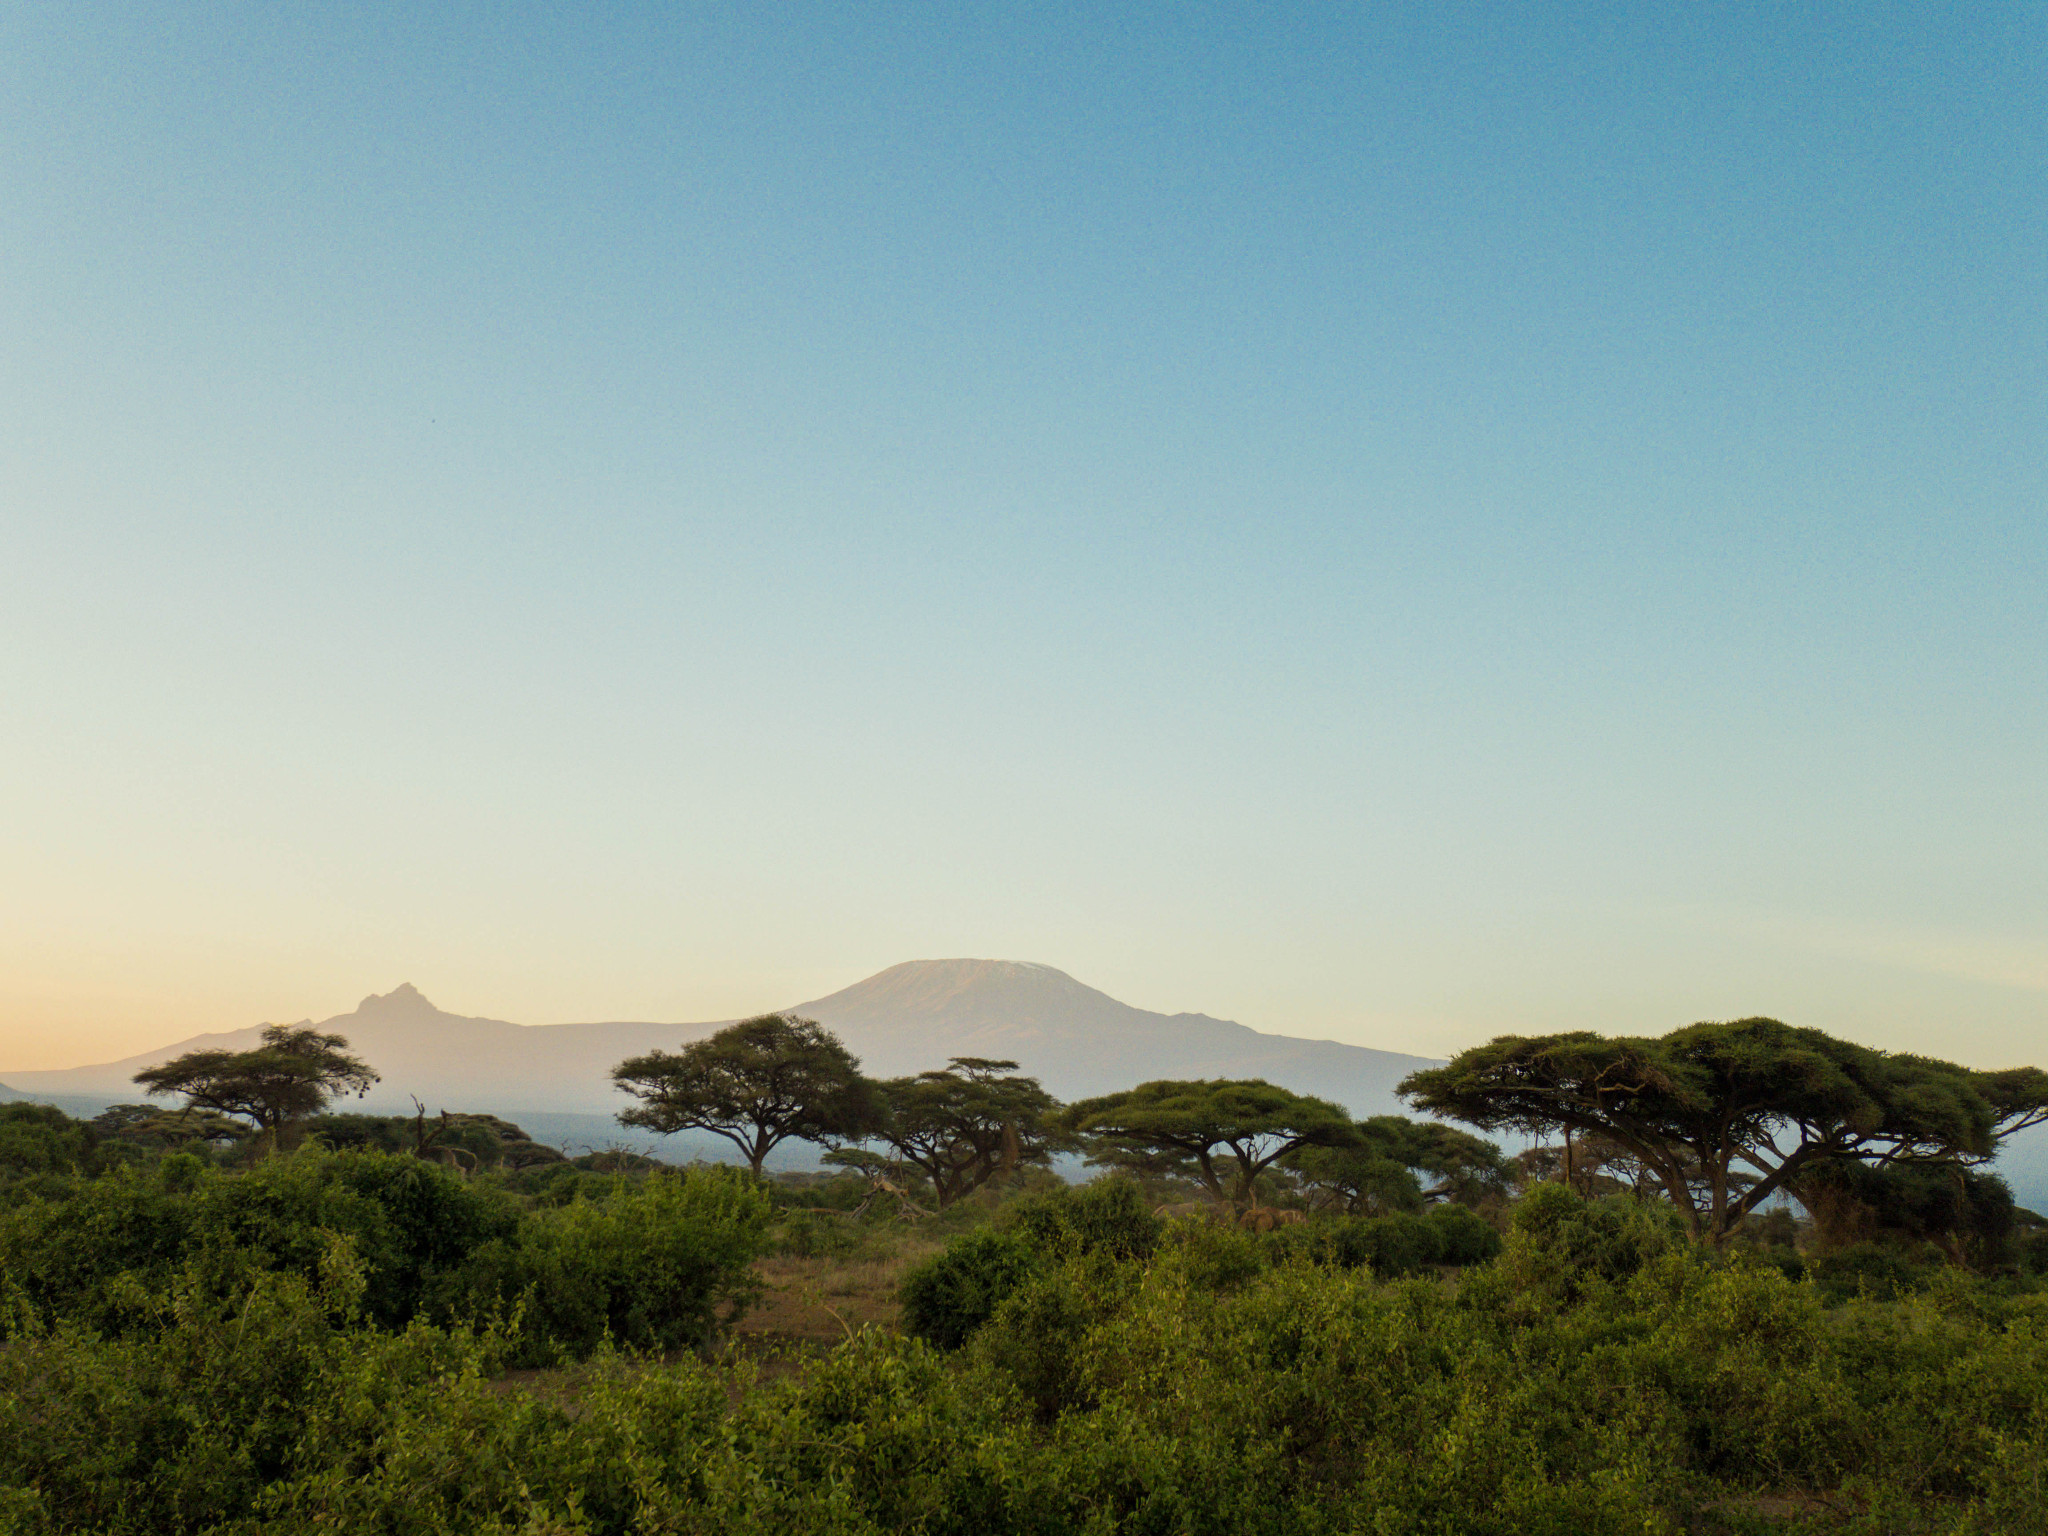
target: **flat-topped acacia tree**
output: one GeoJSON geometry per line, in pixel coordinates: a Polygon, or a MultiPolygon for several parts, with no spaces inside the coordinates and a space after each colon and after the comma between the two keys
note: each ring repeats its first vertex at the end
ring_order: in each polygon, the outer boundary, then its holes
{"type": "Polygon", "coordinates": [[[309,1025],[266,1025],[257,1049],[245,1052],[195,1051],[135,1074],[133,1080],[153,1095],[182,1094],[188,1108],[250,1120],[274,1152],[284,1125],[322,1111],[333,1098],[352,1092],[359,1098],[381,1078],[366,1063],[347,1053],[347,1038],[320,1032],[309,1025]]]}
{"type": "Polygon", "coordinates": [[[1416,1107],[1486,1129],[1590,1131],[1638,1157],[1696,1236],[1718,1246],[1752,1212],[1781,1191],[1797,1197],[1803,1176],[1832,1162],[1852,1161],[1879,1166],[1913,1162],[1974,1167],[1989,1161],[2012,1132],[2048,1120],[2048,1074],[2032,1068],[1982,1073],[1926,1057],[1888,1053],[1770,1019],[1755,1018],[1726,1023],[1700,1023],[1657,1037],[1610,1038],[1589,1032],[1500,1038],[1404,1079],[1399,1091],[1416,1107]]]}
{"type": "Polygon", "coordinates": [[[733,1142],[758,1177],[768,1154],[785,1139],[823,1140],[856,1139],[879,1127],[881,1115],[874,1084],[860,1074],[858,1061],[836,1036],[815,1021],[779,1014],[767,1014],[733,1024],[672,1054],[660,1050],[619,1063],[610,1073],[617,1087],[641,1101],[618,1115],[620,1123],[668,1134],[694,1128],[733,1142]]]}
{"type": "Polygon", "coordinates": [[[1262,1080],[1161,1080],[1071,1105],[1056,1118],[1057,1126],[1091,1145],[1089,1161],[1191,1175],[1219,1201],[1242,1202],[1250,1198],[1259,1174],[1300,1147],[1352,1145],[1359,1139],[1348,1112],[1339,1105],[1277,1087],[1262,1080]]]}
{"type": "Polygon", "coordinates": [[[949,1068],[886,1081],[878,1086],[886,1115],[877,1134],[902,1159],[930,1177],[941,1210],[1001,1174],[1027,1165],[1046,1165],[1066,1141],[1048,1121],[1059,1103],[1035,1078],[1018,1075],[1016,1061],[953,1057],[949,1068]]]}
{"type": "Polygon", "coordinates": [[[1507,1193],[1513,1169],[1495,1144],[1443,1124],[1386,1114],[1356,1122],[1357,1141],[1348,1145],[1309,1145],[1288,1154],[1283,1162],[1324,1202],[1355,1215],[1417,1210],[1437,1200],[1470,1203],[1507,1193]]]}

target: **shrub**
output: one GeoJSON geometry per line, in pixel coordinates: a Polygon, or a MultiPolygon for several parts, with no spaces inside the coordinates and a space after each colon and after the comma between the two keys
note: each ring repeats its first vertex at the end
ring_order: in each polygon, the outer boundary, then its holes
{"type": "Polygon", "coordinates": [[[1839,1302],[1863,1293],[1884,1301],[1926,1289],[1943,1265],[1939,1254],[1928,1247],[1912,1253],[1895,1245],[1865,1241],[1813,1258],[1806,1266],[1827,1299],[1839,1302]]]}
{"type": "Polygon", "coordinates": [[[1111,1176],[1078,1187],[1066,1186],[1015,1202],[1003,1214],[1003,1223],[1043,1255],[1103,1252],[1124,1260],[1150,1255],[1159,1243],[1165,1222],[1156,1216],[1133,1179],[1111,1176]]]}
{"type": "Polygon", "coordinates": [[[1650,1260],[1686,1243],[1675,1213],[1665,1206],[1651,1206],[1620,1195],[1587,1201],[1562,1184],[1543,1183],[1526,1193],[1512,1210],[1510,1236],[1504,1251],[1512,1279],[1524,1288],[1573,1296],[1590,1281],[1618,1282],[1638,1272],[1650,1260]]]}
{"type": "Polygon", "coordinates": [[[33,1178],[39,1182],[56,1179],[46,1187],[62,1191],[64,1177],[90,1177],[106,1166],[106,1155],[93,1128],[50,1105],[18,1102],[0,1105],[0,1183],[33,1178]]]}
{"type": "Polygon", "coordinates": [[[376,1325],[400,1326],[416,1314],[427,1287],[481,1245],[514,1229],[518,1212],[503,1198],[415,1158],[372,1152],[331,1153],[310,1145],[289,1156],[267,1159],[241,1174],[224,1174],[191,1153],[174,1154],[150,1169],[122,1167],[77,1187],[64,1200],[21,1200],[0,1211],[0,1265],[29,1303],[47,1319],[65,1318],[116,1332],[153,1323],[130,1304],[138,1289],[162,1289],[183,1271],[224,1288],[252,1270],[312,1275],[337,1234],[349,1239],[366,1272],[365,1312],[376,1325]]]}
{"type": "Polygon", "coordinates": [[[1048,1422],[1066,1409],[1088,1405],[1081,1370],[1084,1342],[1091,1330],[1118,1316],[1142,1282],[1144,1271],[1104,1250],[1070,1252],[1062,1261],[1037,1269],[1003,1299],[988,1322],[971,1340],[977,1362],[994,1369],[1016,1389],[1037,1418],[1048,1422]]]}
{"type": "Polygon", "coordinates": [[[749,1267],[765,1248],[773,1208],[765,1191],[752,1179],[734,1170],[713,1167],[620,1182],[602,1199],[534,1212],[509,1236],[484,1244],[437,1288],[434,1305],[441,1314],[477,1320],[523,1308],[521,1361],[534,1364],[566,1354],[580,1359],[606,1339],[622,1347],[662,1351],[703,1347],[753,1299],[757,1286],[749,1267]]]}
{"type": "Polygon", "coordinates": [[[370,1321],[384,1327],[399,1327],[416,1315],[427,1290],[486,1243],[513,1233],[520,1219],[516,1208],[494,1191],[469,1182],[447,1168],[409,1156],[369,1150],[325,1151],[311,1144],[290,1156],[267,1159],[239,1176],[212,1176],[194,1185],[194,1235],[199,1253],[239,1251],[264,1268],[311,1274],[330,1233],[350,1237],[367,1273],[364,1309],[370,1321]]]}
{"type": "MultiPolygon", "coordinates": [[[[1191,1225],[1140,1263],[1098,1249],[1048,1260],[1014,1232],[981,1232],[1028,1268],[958,1360],[873,1329],[773,1383],[697,1360],[634,1361],[600,1347],[567,1395],[489,1379],[505,1359],[502,1337],[416,1321],[400,1332],[362,1326],[368,1280],[349,1240],[330,1237],[306,1274],[249,1268],[224,1281],[186,1271],[134,1299],[159,1325],[116,1339],[20,1313],[0,1350],[0,1530],[31,1536],[252,1536],[261,1531],[376,1531],[388,1536],[625,1536],[645,1532],[1101,1536],[1324,1536],[1337,1531],[1480,1536],[1632,1536],[1796,1530],[1858,1536],[2015,1536],[2048,1528],[2048,1298],[1942,1266],[1925,1291],[1838,1304],[1752,1260],[1717,1264],[1621,1206],[1570,1206],[1549,1204],[1513,1233],[1505,1260],[1449,1280],[1384,1281],[1353,1267],[1259,1261],[1280,1238],[1191,1225]]],[[[611,1196],[573,1220],[605,1217],[611,1196]]]]}
{"type": "Polygon", "coordinates": [[[1431,1208],[1424,1219],[1435,1231],[1439,1247],[1437,1263],[1463,1267],[1487,1262],[1499,1255],[1503,1246],[1501,1237],[1486,1221],[1469,1208],[1454,1204],[1441,1204],[1431,1208]]]}
{"type": "Polygon", "coordinates": [[[784,1211],[775,1231],[775,1250],[786,1255],[801,1258],[812,1258],[850,1254],[860,1248],[864,1235],[863,1228],[844,1214],[834,1211],[822,1212],[798,1208],[784,1211]]]}
{"type": "Polygon", "coordinates": [[[1413,1273],[1443,1261],[1444,1235],[1438,1225],[1424,1217],[1397,1211],[1383,1216],[1351,1219],[1331,1234],[1331,1250],[1337,1262],[1346,1267],[1367,1266],[1377,1277],[1388,1278],[1413,1273]]]}
{"type": "Polygon", "coordinates": [[[910,1271],[901,1284],[902,1320],[907,1333],[943,1349],[956,1349],[991,1318],[1004,1301],[1038,1271],[1044,1261],[1038,1249],[1016,1232],[982,1229],[965,1234],[910,1271]]]}

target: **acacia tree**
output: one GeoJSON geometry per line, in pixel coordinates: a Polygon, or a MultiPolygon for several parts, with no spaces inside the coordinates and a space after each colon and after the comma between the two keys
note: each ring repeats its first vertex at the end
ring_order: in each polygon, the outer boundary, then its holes
{"type": "Polygon", "coordinates": [[[948,1068],[891,1080],[879,1085],[885,1114],[877,1134],[903,1161],[921,1170],[931,1181],[939,1209],[983,1186],[997,1175],[1028,1165],[1046,1165],[1065,1142],[1048,1118],[1060,1107],[1035,1078],[1018,1075],[1016,1061],[955,1057],[948,1068]]]}
{"type": "Polygon", "coordinates": [[[1498,1039],[1403,1080],[1401,1094],[1417,1107],[1487,1129],[1591,1132],[1639,1159],[1697,1236],[1718,1245],[1754,1210],[1781,1191],[1796,1196],[1803,1175],[1829,1162],[1983,1164],[2012,1132],[2048,1119],[2048,1075],[2032,1068],[1986,1074],[1928,1058],[1887,1053],[1766,1018],[1692,1025],[1656,1038],[1608,1038],[1589,1032],[1498,1039]]]}
{"type": "Polygon", "coordinates": [[[821,1140],[858,1137],[874,1129],[880,1115],[873,1083],[859,1073],[859,1064],[836,1036],[815,1021],[780,1014],[767,1014],[733,1024],[672,1054],[660,1050],[619,1063],[610,1073],[617,1087],[641,1101],[618,1115],[620,1123],[668,1134],[689,1129],[711,1132],[733,1143],[759,1177],[765,1157],[785,1139],[821,1140]]]}
{"type": "Polygon", "coordinates": [[[366,1063],[347,1053],[347,1038],[320,1032],[309,1025],[266,1025],[258,1049],[243,1052],[195,1051],[135,1074],[133,1080],[151,1095],[181,1094],[188,1108],[249,1120],[274,1152],[284,1125],[322,1111],[332,1099],[351,1092],[360,1098],[381,1078],[366,1063]]]}
{"type": "Polygon", "coordinates": [[[1089,1162],[1193,1176],[1219,1201],[1242,1202],[1250,1198],[1258,1176],[1282,1158],[1304,1147],[1356,1145],[1359,1135],[1346,1111],[1334,1103],[1295,1093],[1260,1080],[1162,1080],[1074,1104],[1060,1115],[1058,1125],[1091,1145],[1089,1162]]]}
{"type": "Polygon", "coordinates": [[[176,1147],[197,1143],[233,1143],[254,1135],[251,1126],[216,1112],[201,1111],[189,1106],[173,1111],[155,1105],[115,1104],[94,1118],[92,1124],[105,1137],[125,1142],[176,1147]]]}
{"type": "Polygon", "coordinates": [[[1443,1199],[1470,1204],[1506,1190],[1513,1170],[1496,1145],[1448,1126],[1388,1114],[1354,1123],[1357,1139],[1349,1145],[1307,1145],[1287,1155],[1283,1164],[1327,1202],[1356,1215],[1412,1210],[1443,1199]]]}

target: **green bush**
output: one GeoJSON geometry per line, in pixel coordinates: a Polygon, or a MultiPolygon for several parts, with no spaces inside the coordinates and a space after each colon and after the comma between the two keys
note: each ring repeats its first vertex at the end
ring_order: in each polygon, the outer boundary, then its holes
{"type": "Polygon", "coordinates": [[[1299,1252],[1308,1259],[1342,1268],[1365,1268],[1386,1279],[1425,1271],[1436,1266],[1466,1267],[1488,1261],[1500,1253],[1501,1237],[1476,1213],[1457,1205],[1438,1205],[1419,1215],[1397,1211],[1383,1216],[1322,1218],[1275,1234],[1274,1245],[1279,1253],[1299,1252]]]}
{"type": "Polygon", "coordinates": [[[523,1312],[521,1362],[537,1363],[564,1355],[581,1358],[607,1339],[617,1346],[658,1351],[701,1348],[710,1342],[722,1322],[735,1319],[756,1293],[750,1266],[766,1247],[773,1209],[765,1191],[748,1176],[730,1169],[708,1168],[618,1182],[603,1199],[533,1212],[511,1234],[484,1244],[435,1288],[434,1307],[440,1315],[479,1320],[523,1312]]]}
{"type": "Polygon", "coordinates": [[[1912,1250],[1891,1244],[1865,1241],[1811,1259],[1805,1266],[1828,1299],[1841,1301],[1863,1293],[1885,1300],[1926,1289],[1944,1265],[1939,1252],[1927,1246],[1912,1250]]]}
{"type": "MultiPolygon", "coordinates": [[[[1942,1267],[1925,1290],[1828,1306],[1820,1289],[1748,1260],[1719,1264],[1615,1208],[1545,1198],[1498,1264],[1390,1283],[1359,1267],[1258,1260],[1275,1247],[1244,1232],[1194,1227],[1135,1261],[1099,1247],[1049,1260],[1013,1232],[980,1232],[1027,1267],[961,1357],[871,1330],[772,1385],[688,1356],[660,1365],[597,1348],[568,1388],[533,1395],[491,1379],[520,1346],[502,1334],[416,1322],[399,1331],[367,1327],[368,1277],[350,1239],[329,1236],[304,1272],[249,1267],[224,1279],[187,1270],[134,1300],[158,1325],[117,1338],[17,1310],[0,1353],[0,1528],[28,1536],[254,1536],[263,1531],[375,1531],[387,1536],[617,1536],[645,1532],[1100,1536],[1331,1536],[1338,1532],[1428,1532],[1443,1536],[1724,1536],[1782,1530],[1860,1536],[2016,1536],[2048,1528],[2048,1303],[1942,1267]]],[[[641,1205],[612,1223],[705,1222],[676,1179],[622,1186],[641,1205]]],[[[729,1228],[750,1226],[745,1184],[697,1194],[729,1228]]],[[[549,1216],[576,1225],[606,1217],[611,1198],[549,1216]]]]}
{"type": "Polygon", "coordinates": [[[484,1244],[511,1234],[519,1223],[518,1209],[492,1190],[467,1181],[449,1169],[410,1156],[352,1150],[330,1153],[309,1146],[290,1156],[269,1159],[238,1176],[216,1176],[198,1185],[196,1234],[204,1249],[238,1249],[255,1256],[262,1267],[309,1274],[329,1232],[349,1236],[368,1273],[364,1309],[372,1323],[399,1327],[416,1315],[427,1290],[484,1244]]]}
{"type": "Polygon", "coordinates": [[[115,1331],[148,1323],[128,1302],[138,1288],[161,1288],[183,1270],[224,1284],[250,1269],[311,1275],[336,1234],[348,1236],[366,1271],[366,1315],[381,1326],[399,1326],[415,1315],[427,1286],[480,1245],[514,1230],[518,1212],[503,1200],[430,1163],[376,1152],[330,1153],[311,1145],[289,1156],[267,1159],[241,1174],[224,1174],[192,1154],[177,1154],[148,1169],[122,1167],[78,1186],[61,1199],[23,1199],[0,1211],[0,1266],[22,1296],[50,1319],[64,1318],[115,1331]]]}
{"type": "Polygon", "coordinates": [[[1003,1211],[1001,1221],[1043,1255],[1104,1252],[1123,1259],[1142,1258],[1155,1251],[1165,1224],[1154,1212],[1134,1180],[1111,1175],[1080,1186],[1066,1186],[1017,1201],[1003,1211]]]}
{"type": "Polygon", "coordinates": [[[910,1335],[943,1349],[956,1349],[993,1316],[999,1306],[1046,1262],[1037,1248],[1019,1233],[984,1228],[966,1233],[906,1274],[900,1290],[903,1326],[910,1335]]]}
{"type": "Polygon", "coordinates": [[[865,1234],[859,1223],[835,1210],[820,1211],[796,1209],[783,1211],[774,1233],[775,1251],[798,1258],[815,1258],[851,1254],[861,1247],[865,1234]]]}
{"type": "Polygon", "coordinates": [[[1064,1411],[1089,1405],[1080,1369],[1083,1344],[1091,1331],[1116,1317],[1128,1303],[1145,1271],[1101,1248],[1092,1252],[1070,1251],[1062,1261],[1041,1267],[1010,1291],[970,1342],[977,1365],[994,1370],[1006,1387],[1015,1391],[1037,1419],[1048,1422],[1064,1411]]]}
{"type": "Polygon", "coordinates": [[[2023,1273],[2044,1277],[2048,1277],[2048,1229],[2036,1228],[2028,1232],[2017,1241],[2016,1248],[2016,1260],[2023,1273]]]}
{"type": "MultiPolygon", "coordinates": [[[[375,1327],[365,1241],[397,1244],[440,1196],[397,1175],[293,1161],[232,1198],[203,1170],[180,1187],[117,1172],[76,1209],[89,1273],[126,1254],[106,1289],[134,1324],[115,1334],[34,1304],[10,1267],[0,1317],[0,1531],[25,1536],[237,1536],[321,1530],[404,1536],[617,1536],[659,1533],[981,1536],[1290,1536],[1422,1532],[1438,1536],[1760,1536],[1766,1530],[1864,1536],[2016,1536],[2048,1529],[2048,1296],[2020,1281],[1931,1265],[1909,1286],[1832,1295],[1742,1251],[1719,1258],[1682,1239],[1658,1209],[1538,1191],[1521,1204],[1499,1262],[1390,1280],[1374,1264],[1303,1263],[1314,1237],[1364,1229],[1392,1272],[1433,1239],[1441,1257],[1484,1245],[1459,1218],[1431,1213],[1416,1229],[1315,1224],[1265,1235],[1189,1222],[1137,1257],[1038,1216],[964,1236],[917,1273],[958,1354],[874,1329],[767,1381],[744,1363],[620,1354],[604,1338],[687,1342],[722,1285],[734,1300],[771,1217],[763,1191],[741,1176],[697,1174],[616,1179],[602,1198],[533,1214],[432,1277],[429,1296],[404,1328],[375,1327]],[[589,1349],[589,1361],[529,1392],[499,1375],[507,1362],[540,1357],[510,1318],[478,1328],[437,1312],[445,1290],[483,1320],[503,1309],[589,1349]],[[358,1220],[357,1237],[295,1223],[322,1211],[358,1220]],[[165,1215],[175,1242],[119,1225],[165,1215]]],[[[34,1219],[0,1206],[0,1235],[42,1230],[58,1201],[30,1201],[34,1219]]],[[[30,1244],[43,1285],[60,1278],[52,1253],[30,1244]]]]}
{"type": "Polygon", "coordinates": [[[1469,1208],[1454,1204],[1442,1204],[1432,1207],[1424,1218],[1435,1231],[1439,1247],[1437,1263],[1465,1267],[1487,1262],[1499,1255],[1503,1246],[1501,1237],[1486,1221],[1469,1208]]]}
{"type": "Polygon", "coordinates": [[[1366,1267],[1382,1278],[1410,1274],[1441,1262],[1443,1251],[1443,1234],[1425,1218],[1402,1211],[1375,1217],[1351,1218],[1334,1224],[1328,1243],[1333,1260],[1343,1267],[1366,1267]]]}
{"type": "Polygon", "coordinates": [[[1619,1195],[1588,1201],[1561,1184],[1542,1183],[1530,1190],[1514,1207],[1504,1260],[1515,1283],[1533,1291],[1574,1295],[1590,1283],[1624,1281],[1654,1259],[1686,1244],[1678,1219],[1668,1206],[1654,1206],[1619,1195]]]}
{"type": "Polygon", "coordinates": [[[0,1183],[17,1185],[9,1194],[15,1199],[21,1197],[20,1181],[29,1180],[53,1191],[65,1191],[68,1179],[93,1176],[109,1163],[107,1155],[92,1127],[51,1106],[18,1102],[0,1105],[0,1183]]]}

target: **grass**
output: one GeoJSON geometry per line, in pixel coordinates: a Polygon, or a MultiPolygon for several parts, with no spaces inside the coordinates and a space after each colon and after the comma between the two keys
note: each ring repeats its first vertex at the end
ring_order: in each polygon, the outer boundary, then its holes
{"type": "Polygon", "coordinates": [[[738,1322],[735,1337],[752,1342],[774,1340],[832,1346],[864,1326],[894,1329],[900,1308],[897,1293],[904,1275],[916,1263],[944,1246],[943,1239],[907,1235],[893,1253],[857,1256],[770,1257],[755,1266],[765,1286],[761,1300],[738,1322]]]}

